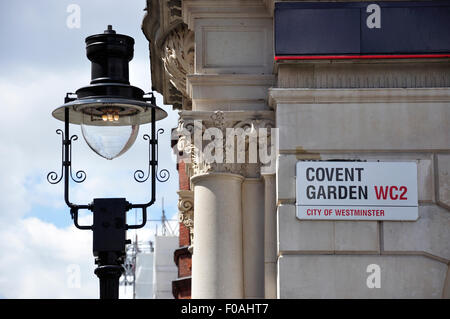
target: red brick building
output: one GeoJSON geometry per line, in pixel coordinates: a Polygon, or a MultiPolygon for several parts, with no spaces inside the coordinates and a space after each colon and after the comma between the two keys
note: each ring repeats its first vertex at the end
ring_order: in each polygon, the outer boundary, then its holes
{"type": "Polygon", "coordinates": [[[175,299],[191,299],[191,272],[192,268],[191,229],[186,226],[193,222],[192,218],[193,214],[193,202],[189,198],[191,193],[190,188],[189,177],[186,171],[186,164],[180,160],[177,166],[177,168],[179,175],[179,193],[180,199],[178,204],[180,212],[179,235],[179,248],[174,253],[174,261],[178,268],[178,279],[172,282],[172,292],[175,299]],[[188,195],[187,197],[182,195],[188,195]]]}

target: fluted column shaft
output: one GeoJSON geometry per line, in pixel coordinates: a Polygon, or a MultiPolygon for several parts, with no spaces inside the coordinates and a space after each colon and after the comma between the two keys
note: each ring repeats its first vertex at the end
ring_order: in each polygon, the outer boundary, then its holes
{"type": "Polygon", "coordinates": [[[265,216],[264,229],[264,240],[265,284],[265,299],[272,299],[277,298],[277,228],[276,205],[276,185],[275,174],[269,174],[267,175],[263,175],[264,181],[264,199],[265,197],[264,206],[265,216]]]}
{"type": "Polygon", "coordinates": [[[242,188],[243,236],[244,297],[247,298],[255,298],[264,299],[264,207],[264,184],[262,178],[246,178],[243,183],[242,188]]]}
{"type": "Polygon", "coordinates": [[[242,182],[244,178],[240,175],[228,173],[208,173],[195,176],[191,178],[194,190],[194,202],[195,210],[194,233],[195,243],[192,264],[192,298],[209,298],[213,299],[226,298],[244,298],[243,281],[242,212],[241,207],[242,191],[242,182]]]}

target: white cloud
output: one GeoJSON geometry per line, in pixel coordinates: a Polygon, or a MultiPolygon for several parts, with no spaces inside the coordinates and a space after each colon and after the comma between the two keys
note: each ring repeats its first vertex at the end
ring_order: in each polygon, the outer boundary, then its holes
{"type": "Polygon", "coordinates": [[[51,224],[43,222],[36,218],[25,218],[1,228],[0,235],[0,248],[2,252],[0,259],[0,294],[6,298],[98,298],[98,286],[97,279],[93,272],[95,268],[92,252],[92,235],[90,231],[79,231],[73,226],[62,229],[51,224]],[[70,288],[70,265],[78,265],[80,270],[80,287],[70,288]]]}
{"type": "MultiPolygon", "coordinates": [[[[98,298],[99,294],[98,278],[94,274],[95,265],[92,253],[92,232],[79,230],[72,226],[65,228],[59,228],[49,223],[44,222],[36,218],[25,218],[13,223],[0,226],[0,249],[2,253],[0,257],[0,293],[2,297],[9,298],[98,298]],[[73,287],[73,270],[78,268],[80,272],[80,287],[73,287]]],[[[136,232],[140,242],[154,241],[156,222],[149,222],[146,228],[135,231],[129,231],[127,237],[134,240],[136,232]]],[[[84,214],[80,219],[80,224],[87,225],[92,223],[91,214],[84,214]]],[[[172,228],[176,226],[177,222],[171,222],[172,228]]],[[[129,290],[127,295],[119,295],[125,298],[129,297],[129,290]]],[[[126,293],[123,288],[120,293],[126,293]]]]}
{"type": "MultiPolygon", "coordinates": [[[[95,268],[92,252],[92,232],[78,230],[73,226],[61,228],[32,216],[36,206],[61,209],[61,214],[69,214],[63,200],[63,184],[51,185],[46,182],[46,174],[52,170],[60,174],[61,156],[61,139],[54,131],[63,125],[51,117],[51,111],[63,102],[64,93],[87,84],[89,70],[76,70],[62,74],[53,73],[49,70],[23,68],[20,72],[27,81],[11,81],[5,77],[0,77],[0,103],[2,110],[0,121],[0,244],[0,295],[7,298],[98,298],[98,280],[93,272],[95,268]],[[80,288],[69,288],[70,265],[79,265],[81,277],[80,288]]],[[[138,140],[132,149],[121,157],[112,161],[107,161],[94,154],[85,143],[81,135],[74,145],[73,162],[74,170],[83,169],[88,175],[85,183],[71,187],[71,200],[87,204],[94,197],[124,196],[138,203],[147,200],[150,194],[149,184],[136,184],[133,179],[133,170],[140,169],[146,171],[148,163],[148,149],[141,137],[145,132],[141,130],[138,140]]],[[[148,218],[155,218],[155,209],[159,204],[162,193],[166,195],[166,207],[176,207],[176,192],[178,181],[175,164],[172,160],[169,139],[165,138],[160,145],[160,167],[171,170],[171,181],[157,186],[158,199],[148,218]]],[[[140,240],[152,240],[155,230],[155,222],[138,232],[140,240]]],[[[167,120],[161,123],[170,137],[170,129],[176,125],[176,113],[172,112],[167,120]]],[[[147,71],[138,73],[134,80],[138,82],[149,75],[147,71]]],[[[90,213],[83,213],[82,224],[88,224],[90,213]]],[[[80,134],[79,128],[71,127],[71,134],[80,134]]],[[[138,63],[140,71],[148,67],[143,63],[138,63]]],[[[175,212],[167,211],[168,217],[175,212]]],[[[133,234],[129,231],[128,238],[133,234]]]]}
{"type": "MultiPolygon", "coordinates": [[[[67,29],[65,24],[67,1],[36,3],[32,1],[5,6],[3,24],[8,27],[2,28],[0,32],[10,45],[1,52],[4,72],[0,75],[0,104],[2,108],[0,125],[0,296],[8,298],[98,298],[98,280],[93,272],[96,266],[92,254],[92,231],[80,231],[74,227],[56,227],[50,219],[47,223],[36,217],[38,209],[59,210],[68,217],[68,211],[63,199],[63,184],[49,185],[46,180],[47,173],[53,170],[60,174],[61,156],[61,137],[55,134],[55,129],[63,127],[63,123],[51,118],[51,111],[62,103],[66,92],[71,92],[89,83],[89,62],[84,55],[84,36],[97,32],[101,32],[108,23],[112,23],[118,32],[132,35],[136,38],[135,58],[130,64],[130,83],[150,92],[150,62],[148,58],[148,44],[141,32],[140,25],[145,3],[128,3],[124,8],[122,0],[113,1],[102,18],[96,15],[99,4],[83,0],[79,3],[82,9],[82,22],[80,30],[67,29]],[[81,275],[80,288],[69,288],[71,265],[78,265],[81,275]],[[29,32],[30,28],[47,35],[43,38],[28,37],[26,42],[22,41],[24,32],[29,32]]],[[[79,134],[79,139],[74,144],[73,162],[74,170],[84,169],[88,175],[84,184],[72,185],[71,200],[83,203],[90,202],[93,197],[124,196],[133,201],[147,200],[150,190],[148,184],[136,184],[133,179],[134,170],[148,168],[147,147],[141,137],[149,125],[142,127],[136,144],[124,155],[113,161],[107,161],[94,154],[85,143],[78,128],[71,126],[71,134],[79,134]]],[[[155,218],[162,193],[166,195],[166,207],[176,207],[177,172],[169,150],[170,142],[166,136],[161,139],[160,166],[171,170],[171,181],[157,187],[158,200],[150,211],[149,218],[155,218]]],[[[170,129],[176,125],[177,112],[171,112],[169,118],[159,123],[170,137],[170,129]]],[[[152,240],[156,225],[152,221],[147,228],[138,231],[140,240],[152,240]]],[[[81,212],[80,224],[90,224],[91,212],[81,212]]],[[[157,96],[157,101],[162,104],[161,96],[157,96]]],[[[129,232],[128,239],[135,233],[129,232]]],[[[167,211],[170,217],[174,212],[167,211]]]]}

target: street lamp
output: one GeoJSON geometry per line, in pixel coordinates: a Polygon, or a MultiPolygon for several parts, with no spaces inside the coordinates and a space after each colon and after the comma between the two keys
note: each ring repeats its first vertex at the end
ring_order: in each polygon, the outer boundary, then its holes
{"type": "Polygon", "coordinates": [[[156,100],[152,93],[146,94],[140,89],[129,84],[128,62],[133,58],[134,38],[125,35],[117,34],[110,25],[104,33],[86,37],[87,58],[91,61],[91,84],[81,88],[74,93],[67,93],[64,104],[53,111],[52,116],[64,122],[65,130],[56,131],[62,138],[62,160],[61,173],[51,172],[47,175],[47,180],[52,184],[58,184],[64,177],[64,197],[76,227],[80,229],[93,231],[93,252],[98,266],[95,271],[100,281],[100,299],[117,299],[119,292],[119,279],[123,271],[122,265],[125,257],[126,233],[126,229],[137,229],[145,226],[147,219],[147,208],[155,202],[156,192],[156,181],[165,182],[169,177],[169,172],[165,169],[158,171],[158,135],[163,133],[162,129],[156,130],[156,122],[166,117],[167,113],[156,105],[156,100]],[[90,148],[99,155],[109,160],[124,154],[135,142],[141,124],[151,123],[151,135],[145,134],[143,138],[148,141],[149,153],[149,166],[147,174],[140,170],[136,171],[134,175],[135,180],[142,183],[151,178],[151,198],[149,202],[141,204],[132,204],[124,198],[95,198],[92,203],[84,205],[73,204],[69,199],[69,177],[76,183],[82,183],[86,177],[85,171],[77,171],[74,176],[72,172],[72,142],[79,138],[75,135],[69,136],[69,123],[80,125],[83,136],[90,148]],[[142,223],[137,225],[126,225],[126,212],[132,208],[142,209],[142,223]],[[89,226],[78,225],[78,212],[82,209],[93,211],[93,224],[89,226]]]}

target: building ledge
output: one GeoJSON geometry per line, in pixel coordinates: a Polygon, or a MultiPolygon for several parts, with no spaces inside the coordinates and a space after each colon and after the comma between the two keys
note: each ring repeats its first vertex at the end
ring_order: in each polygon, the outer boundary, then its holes
{"type": "Polygon", "coordinates": [[[172,281],[172,293],[175,299],[190,299],[191,297],[191,276],[187,276],[187,277],[178,278],[178,279],[172,281]]]}
{"type": "Polygon", "coordinates": [[[189,246],[184,246],[179,248],[174,251],[174,261],[177,266],[178,266],[178,262],[180,257],[182,256],[186,256],[191,257],[192,255],[190,251],[189,250],[189,246]]]}

